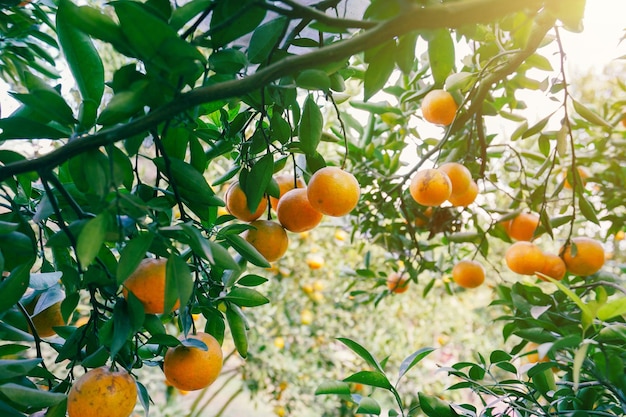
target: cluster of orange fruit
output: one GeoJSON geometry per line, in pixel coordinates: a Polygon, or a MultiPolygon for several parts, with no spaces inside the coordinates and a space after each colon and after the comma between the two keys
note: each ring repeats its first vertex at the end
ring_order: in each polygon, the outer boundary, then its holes
{"type": "Polygon", "coordinates": [[[546,276],[556,280],[561,280],[567,272],[577,276],[587,276],[598,272],[604,264],[605,260],[604,248],[601,243],[596,240],[586,237],[574,237],[559,250],[559,254],[544,252],[541,248],[531,241],[534,237],[539,224],[539,216],[531,213],[522,213],[512,219],[503,223],[505,230],[511,239],[517,240],[506,250],[505,259],[507,265],[513,272],[524,275],[535,275],[544,281],[546,276]]]}
{"type": "MultiPolygon", "coordinates": [[[[90,370],[76,380],[69,392],[67,409],[69,417],[98,416],[106,416],[127,417],[133,412],[137,398],[137,390],[135,380],[125,369],[115,369],[110,366],[103,366],[90,370]]],[[[197,333],[179,337],[182,343],[167,350],[163,360],[163,371],[168,384],[184,391],[192,391],[202,389],[210,385],[218,378],[223,366],[223,354],[219,342],[210,334],[198,332],[197,333]],[[206,346],[201,348],[198,343],[191,340],[198,340],[206,346]]],[[[142,304],[147,314],[165,314],[166,258],[144,258],[138,267],[123,283],[123,294],[126,298],[131,291],[142,304]]],[[[178,301],[173,308],[178,308],[178,301]]]]}
{"type": "Polygon", "coordinates": [[[328,166],[318,170],[311,177],[307,186],[301,179],[288,175],[282,175],[275,178],[280,190],[279,198],[269,197],[271,207],[275,210],[278,221],[258,219],[267,211],[267,199],[262,200],[254,213],[249,210],[246,196],[238,182],[233,183],[227,191],[225,196],[226,208],[230,214],[242,221],[249,222],[252,228],[244,232],[244,238],[262,254],[269,263],[279,259],[286,253],[288,246],[288,238],[287,231],[300,233],[312,230],[320,223],[324,215],[339,217],[346,215],[356,207],[360,196],[360,185],[352,174],[337,167],[328,166]]]}
{"type": "Polygon", "coordinates": [[[472,178],[471,173],[468,168],[461,164],[456,162],[447,162],[436,168],[418,170],[411,179],[409,191],[413,199],[421,205],[430,207],[439,206],[448,200],[454,207],[465,207],[471,204],[477,196],[479,191],[477,184],[472,178]]]}

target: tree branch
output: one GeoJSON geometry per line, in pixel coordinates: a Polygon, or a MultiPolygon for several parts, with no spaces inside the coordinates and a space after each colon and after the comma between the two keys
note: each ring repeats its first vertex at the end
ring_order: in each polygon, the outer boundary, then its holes
{"type": "Polygon", "coordinates": [[[182,112],[204,103],[241,96],[245,95],[284,76],[296,73],[304,69],[311,68],[345,59],[353,55],[382,44],[393,38],[417,30],[444,28],[456,28],[469,24],[490,22],[509,14],[526,10],[539,11],[544,5],[565,2],[565,0],[527,0],[523,2],[513,2],[498,0],[468,0],[463,2],[443,4],[425,8],[413,6],[397,17],[384,21],[352,38],[329,45],[303,55],[291,56],[268,66],[249,76],[195,89],[179,96],[174,100],[142,117],[120,126],[106,129],[94,134],[75,139],[46,155],[30,160],[23,160],[0,167],[0,182],[19,174],[46,169],[53,169],[71,158],[89,150],[108,145],[148,130],[182,112]]]}

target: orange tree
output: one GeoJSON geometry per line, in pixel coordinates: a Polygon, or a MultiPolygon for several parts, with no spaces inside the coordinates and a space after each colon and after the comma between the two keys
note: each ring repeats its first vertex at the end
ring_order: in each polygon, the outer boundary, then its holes
{"type": "MultiPolygon", "coordinates": [[[[354,11],[351,2],[329,0],[308,6],[290,0],[238,2],[195,0],[180,5],[166,1],[118,1],[96,7],[64,1],[30,3],[2,2],[2,72],[11,83],[19,109],[1,119],[0,181],[3,212],[0,227],[1,294],[0,407],[4,415],[19,416],[45,409],[48,416],[65,416],[68,392],[84,370],[105,367],[114,375],[146,366],[161,366],[169,349],[215,351],[196,334],[207,333],[220,344],[229,336],[243,359],[248,355],[248,323],[245,310],[271,301],[263,294],[263,278],[245,271],[248,264],[265,267],[263,230],[218,210],[225,203],[215,188],[237,180],[250,213],[281,193],[273,175],[285,170],[306,179],[333,164],[356,178],[360,186],[358,205],[346,207],[345,180],[306,194],[332,201],[354,220],[354,236],[380,246],[402,263],[401,273],[414,281],[428,275],[425,294],[462,258],[480,262],[498,284],[499,303],[508,307],[504,336],[521,338],[512,353],[497,351],[479,363],[461,363],[449,372],[465,380],[454,388],[471,388],[486,398],[500,395],[507,407],[526,414],[585,411],[616,415],[625,408],[622,349],[624,304],[618,279],[595,267],[590,278],[572,270],[550,290],[520,283],[504,285],[502,256],[490,243],[511,243],[507,225],[522,212],[536,212],[540,221],[530,237],[542,250],[577,257],[576,234],[602,239],[623,229],[623,104],[616,95],[595,111],[578,98],[567,81],[560,32],[579,29],[585,1],[546,0],[373,1],[354,11]],[[165,258],[163,314],[145,310],[146,302],[123,285],[145,258],[165,258]],[[538,365],[528,382],[509,361],[529,342],[546,344],[551,362],[538,365]],[[544,90],[559,106],[535,122],[525,120],[522,90],[544,90]],[[36,316],[60,301],[61,319],[50,338],[38,333],[36,316]],[[441,167],[448,161],[463,164],[471,176],[472,194],[441,167]],[[532,377],[555,365],[564,372],[562,387],[532,377]],[[515,374],[516,384],[484,382],[493,367],[515,374]],[[489,121],[501,117],[518,125],[508,138],[494,132],[489,121]],[[49,346],[64,370],[53,370],[44,362],[43,345],[49,346]],[[436,138],[421,136],[422,119],[441,125],[436,138]],[[104,65],[99,50],[111,51],[113,66],[104,65]],[[584,183],[578,167],[584,165],[593,170],[584,183]],[[204,315],[204,329],[198,329],[193,314],[204,315]],[[364,123],[354,116],[356,109],[367,114],[364,123]],[[546,56],[557,55],[556,72],[546,56]],[[363,95],[352,96],[356,86],[362,86],[363,95]]],[[[411,399],[408,411],[379,363],[358,342],[342,339],[373,368],[345,380],[391,390],[403,415],[419,410],[429,416],[472,412],[471,406],[450,406],[424,395],[411,399]]],[[[379,302],[389,291],[356,286],[351,295],[361,302],[379,302]]],[[[360,413],[379,414],[376,399],[355,394],[360,413]]],[[[410,356],[401,369],[401,376],[429,352],[428,348],[410,356]]],[[[349,394],[345,384],[325,384],[319,392],[349,394]]],[[[137,381],[140,402],[148,409],[151,394],[137,381]]],[[[368,263],[356,276],[377,276],[377,266],[368,263]]]]}

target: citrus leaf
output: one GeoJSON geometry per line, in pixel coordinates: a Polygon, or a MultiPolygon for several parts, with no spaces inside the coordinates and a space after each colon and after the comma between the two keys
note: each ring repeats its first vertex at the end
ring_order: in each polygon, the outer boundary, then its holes
{"type": "Polygon", "coordinates": [[[78,236],[76,252],[77,252],[77,256],[83,267],[85,268],[91,264],[98,254],[102,245],[105,241],[106,233],[111,222],[110,215],[108,212],[102,212],[94,218],[90,219],[84,226],[78,236]]]}
{"type": "Polygon", "coordinates": [[[0,392],[7,397],[11,399],[11,401],[22,406],[32,407],[36,409],[40,409],[46,407],[50,407],[66,399],[66,395],[62,393],[41,390],[34,388],[27,387],[14,383],[8,383],[0,385],[0,392]]]}
{"type": "Polygon", "coordinates": [[[148,250],[154,239],[154,235],[151,233],[144,233],[135,237],[129,241],[121,252],[116,275],[118,284],[122,284],[137,268],[148,250]]]}
{"type": "Polygon", "coordinates": [[[286,17],[281,17],[263,24],[256,28],[250,39],[248,53],[248,58],[251,63],[259,64],[267,60],[274,48],[278,46],[278,43],[282,36],[288,21],[286,17]]]}
{"type": "Polygon", "coordinates": [[[424,358],[436,349],[429,347],[425,347],[418,350],[403,360],[400,366],[398,380],[402,378],[409,370],[417,364],[424,358]]]}
{"type": "Polygon", "coordinates": [[[194,281],[188,266],[183,258],[177,255],[173,255],[168,258],[166,265],[166,283],[165,290],[166,294],[164,307],[164,311],[170,312],[174,307],[178,299],[181,306],[185,306],[189,300],[193,292],[194,281]]]}
{"type": "Polygon", "coordinates": [[[594,223],[599,225],[599,219],[597,218],[596,211],[592,204],[581,194],[583,193],[578,192],[579,199],[578,201],[580,210],[584,217],[588,220],[594,223]]]}
{"type": "Polygon", "coordinates": [[[228,250],[218,243],[211,240],[209,240],[209,245],[214,258],[214,265],[229,270],[238,270],[239,266],[238,264],[228,251],[228,250]]]}
{"type": "Polygon", "coordinates": [[[346,395],[350,395],[350,387],[348,383],[340,381],[325,381],[318,386],[315,391],[315,395],[326,395],[331,394],[346,395]]]}
{"type": "Polygon", "coordinates": [[[421,392],[418,393],[419,403],[422,411],[426,416],[431,417],[456,417],[458,414],[452,409],[450,405],[445,402],[434,396],[427,395],[421,392]]]}
{"type": "Polygon", "coordinates": [[[419,35],[415,32],[410,33],[400,37],[397,46],[397,51],[395,55],[396,62],[401,71],[405,74],[409,74],[413,69],[414,61],[415,63],[416,43],[419,35]]]}
{"type": "Polygon", "coordinates": [[[619,316],[626,314],[626,296],[618,299],[608,302],[599,307],[597,311],[597,317],[601,320],[605,321],[613,318],[619,316]]]}
{"type": "Polygon", "coordinates": [[[212,46],[216,49],[252,31],[259,26],[264,19],[266,14],[265,8],[258,7],[255,0],[242,0],[244,1],[233,2],[225,1],[217,2],[213,14],[210,25],[212,34],[211,40],[212,46]],[[223,22],[230,22],[224,26],[223,22]]]}
{"type": "Polygon", "coordinates": [[[377,387],[389,390],[392,390],[393,388],[387,377],[386,377],[384,373],[377,371],[360,371],[349,376],[342,381],[346,382],[359,383],[366,385],[377,387]]]}
{"type": "Polygon", "coordinates": [[[16,378],[16,377],[25,376],[42,362],[42,359],[36,358],[31,359],[6,359],[0,360],[0,380],[16,378]]]}
{"type": "Polygon", "coordinates": [[[245,192],[247,199],[248,208],[253,213],[255,212],[264,196],[266,189],[272,178],[274,167],[273,155],[270,152],[259,159],[252,167],[246,178],[245,185],[245,192]]]}
{"type": "Polygon", "coordinates": [[[314,155],[322,137],[323,121],[322,114],[312,95],[309,94],[306,99],[304,104],[302,116],[298,128],[298,135],[300,143],[300,148],[306,155],[314,155]]]}
{"type": "Polygon", "coordinates": [[[247,357],[248,350],[247,327],[243,313],[239,307],[235,305],[229,304],[226,313],[227,320],[233,339],[236,348],[240,356],[243,358],[247,357]]]}
{"type": "Polygon", "coordinates": [[[428,53],[431,70],[436,85],[443,85],[446,79],[454,69],[455,57],[455,53],[454,42],[448,29],[438,29],[432,33],[428,41],[428,53]]]}
{"type": "Polygon", "coordinates": [[[388,80],[395,66],[396,45],[394,40],[378,48],[376,52],[369,62],[364,77],[364,100],[366,101],[383,88],[388,80]]]}
{"type": "Polygon", "coordinates": [[[233,303],[239,306],[246,307],[254,307],[269,303],[269,299],[268,299],[256,290],[249,288],[238,287],[234,287],[223,299],[233,303]]]}
{"type": "Polygon", "coordinates": [[[237,282],[237,284],[248,287],[253,287],[261,285],[268,281],[268,279],[254,274],[249,274],[245,276],[240,278],[237,282]]]}
{"type": "Polygon", "coordinates": [[[373,357],[371,353],[362,346],[356,342],[350,339],[346,338],[337,338],[337,340],[344,344],[349,348],[355,353],[366,361],[369,365],[373,367],[382,373],[383,371],[382,367],[378,361],[373,357]]]}
{"type": "Polygon", "coordinates": [[[366,396],[362,397],[358,404],[359,404],[354,414],[363,414],[380,415],[381,411],[381,408],[378,402],[371,397],[366,396]]]}
{"type": "Polygon", "coordinates": [[[162,173],[167,176],[170,181],[175,183],[182,198],[200,205],[209,206],[224,206],[224,202],[218,197],[215,194],[202,174],[191,165],[177,158],[169,158],[169,171],[166,167],[166,163],[163,157],[153,158],[153,162],[162,173]]]}
{"type": "Polygon", "coordinates": [[[573,105],[576,112],[583,118],[591,123],[608,129],[612,129],[611,123],[609,123],[596,113],[581,103],[576,100],[572,99],[573,105]]]}
{"type": "Polygon", "coordinates": [[[241,71],[248,63],[246,55],[238,49],[224,49],[210,54],[209,61],[210,68],[217,73],[226,74],[235,74],[241,71]]]}
{"type": "Polygon", "coordinates": [[[255,265],[260,267],[267,268],[271,266],[270,264],[256,248],[239,235],[233,234],[225,234],[225,240],[245,259],[255,265]]]}
{"type": "Polygon", "coordinates": [[[21,139],[57,139],[69,137],[69,132],[65,132],[43,123],[25,117],[17,116],[1,119],[0,120],[0,140],[21,139]]]}

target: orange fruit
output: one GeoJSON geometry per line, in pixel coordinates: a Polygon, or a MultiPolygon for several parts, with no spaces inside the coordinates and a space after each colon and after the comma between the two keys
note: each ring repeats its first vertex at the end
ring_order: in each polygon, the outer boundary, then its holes
{"type": "Polygon", "coordinates": [[[206,350],[196,346],[182,344],[173,348],[169,348],[164,358],[163,367],[163,371],[168,382],[179,390],[190,391],[198,390],[206,387],[212,384],[218,377],[221,371],[223,364],[223,354],[219,342],[211,335],[203,332],[199,332],[194,335],[188,335],[186,340],[193,339],[202,341],[206,346],[206,350]]]}
{"type": "Polygon", "coordinates": [[[453,267],[452,274],[453,279],[456,284],[464,288],[471,289],[479,286],[485,281],[485,271],[483,267],[479,262],[472,260],[461,260],[453,267]]]}
{"type": "Polygon", "coordinates": [[[300,320],[302,325],[309,325],[313,322],[314,318],[314,315],[312,311],[307,309],[305,309],[301,311],[300,320]]]}
{"type": "Polygon", "coordinates": [[[288,191],[284,194],[278,202],[276,210],[278,220],[284,228],[292,232],[302,232],[310,230],[316,227],[322,220],[324,214],[313,208],[309,201],[306,188],[296,188],[288,191]]]}
{"type": "Polygon", "coordinates": [[[308,267],[313,270],[321,269],[324,265],[325,262],[323,257],[319,254],[311,254],[306,257],[306,262],[308,267]]]}
{"type": "Polygon", "coordinates": [[[505,254],[505,260],[509,268],[514,272],[525,275],[533,275],[538,271],[542,271],[546,262],[545,255],[537,245],[527,241],[520,241],[512,244],[507,250],[505,254]]]}
{"type": "Polygon", "coordinates": [[[351,212],[357,205],[360,195],[360,187],[358,181],[352,174],[337,167],[328,166],[317,170],[311,177],[307,189],[307,193],[309,201],[313,208],[326,215],[337,217],[343,216],[351,212]]]}
{"type": "MultiPolygon", "coordinates": [[[[127,299],[129,290],[143,303],[145,314],[164,314],[165,302],[166,268],[167,259],[163,258],[145,258],[140,263],[136,270],[123,282],[123,294],[127,299]]],[[[180,305],[178,299],[173,309],[177,309],[180,305]]]]}
{"type": "Polygon", "coordinates": [[[412,177],[409,189],[411,195],[416,202],[425,206],[439,206],[450,197],[452,189],[452,184],[446,173],[437,169],[424,169],[416,172],[412,177]]]}
{"type": "Polygon", "coordinates": [[[614,238],[615,241],[620,241],[624,240],[626,233],[623,231],[625,230],[620,230],[615,233],[614,238]]]}
{"type": "Polygon", "coordinates": [[[69,392],[67,402],[68,417],[84,417],[88,416],[109,417],[127,417],[131,415],[137,400],[137,388],[134,378],[125,370],[112,370],[106,365],[89,371],[75,381],[69,392]]]}
{"type": "Polygon", "coordinates": [[[409,277],[405,274],[401,274],[397,272],[391,272],[387,278],[386,285],[390,292],[395,293],[403,293],[408,290],[409,281],[409,277]]]}
{"type": "Polygon", "coordinates": [[[267,200],[263,198],[254,212],[251,212],[248,206],[247,198],[244,192],[241,188],[238,182],[234,182],[228,189],[225,195],[225,199],[226,207],[229,213],[239,219],[246,222],[250,222],[255,220],[262,216],[267,207],[267,200]]]}
{"type": "Polygon", "coordinates": [[[453,121],[458,110],[458,106],[452,95],[450,93],[440,89],[434,89],[427,93],[423,99],[421,104],[421,108],[424,119],[431,123],[446,126],[450,125],[453,121]]]}
{"type": "Polygon", "coordinates": [[[599,271],[605,263],[605,256],[604,249],[601,243],[593,239],[586,237],[576,237],[570,240],[572,242],[560,250],[567,269],[571,274],[579,276],[586,276],[591,275],[599,271]],[[572,244],[576,245],[576,250],[572,251],[572,244]]]}
{"type": "Polygon", "coordinates": [[[529,342],[526,346],[525,350],[530,353],[525,356],[526,360],[530,363],[547,362],[551,359],[546,355],[539,357],[539,353],[537,350],[539,346],[539,345],[533,342],[529,342]]]}
{"type": "Polygon", "coordinates": [[[539,224],[539,216],[533,213],[521,213],[509,222],[507,229],[507,233],[511,239],[522,241],[530,241],[534,236],[536,230],[539,224]]]}
{"type": "Polygon", "coordinates": [[[28,313],[31,314],[31,319],[39,337],[50,337],[56,334],[54,327],[59,326],[63,326],[66,324],[61,313],[61,301],[57,302],[40,311],[34,316],[32,314],[35,310],[39,297],[36,297],[32,302],[25,306],[28,313]]]}
{"type": "Polygon", "coordinates": [[[466,192],[469,188],[472,181],[471,172],[462,164],[454,162],[449,162],[442,165],[437,169],[446,173],[450,180],[452,185],[451,196],[460,195],[466,192]]]}
{"type": "Polygon", "coordinates": [[[433,207],[427,207],[421,214],[421,216],[417,216],[414,221],[415,226],[419,227],[423,227],[427,225],[432,217],[433,213],[433,207]]]}
{"type": "Polygon", "coordinates": [[[286,192],[295,188],[302,188],[307,187],[302,178],[298,177],[297,178],[294,185],[294,174],[281,174],[274,178],[278,185],[279,189],[279,196],[278,198],[270,196],[270,202],[272,209],[276,210],[280,199],[286,192]]]}
{"type": "MultiPolygon", "coordinates": [[[[586,179],[590,177],[590,173],[586,168],[578,166],[577,169],[580,178],[582,182],[582,186],[584,187],[586,183],[586,179]]],[[[571,175],[570,170],[571,169],[564,169],[564,170],[562,174],[564,181],[563,187],[566,189],[572,189],[572,186],[568,179],[568,174],[571,175]]]]}
{"type": "MultiPolygon", "coordinates": [[[[565,263],[562,258],[557,255],[553,254],[545,254],[545,263],[542,269],[538,272],[551,278],[557,280],[561,280],[564,276],[566,272],[566,267],[565,263]]],[[[542,280],[546,280],[542,275],[538,275],[538,278],[542,280]]]]}
{"type": "Polygon", "coordinates": [[[466,207],[474,202],[479,192],[478,186],[476,182],[472,180],[467,190],[463,193],[456,195],[452,193],[448,200],[453,206],[458,207],[466,207]]]}
{"type": "Polygon", "coordinates": [[[256,220],[249,224],[255,228],[245,230],[243,237],[263,255],[268,262],[273,262],[279,259],[286,253],[288,246],[288,237],[284,228],[279,224],[270,220],[256,220]]]}

